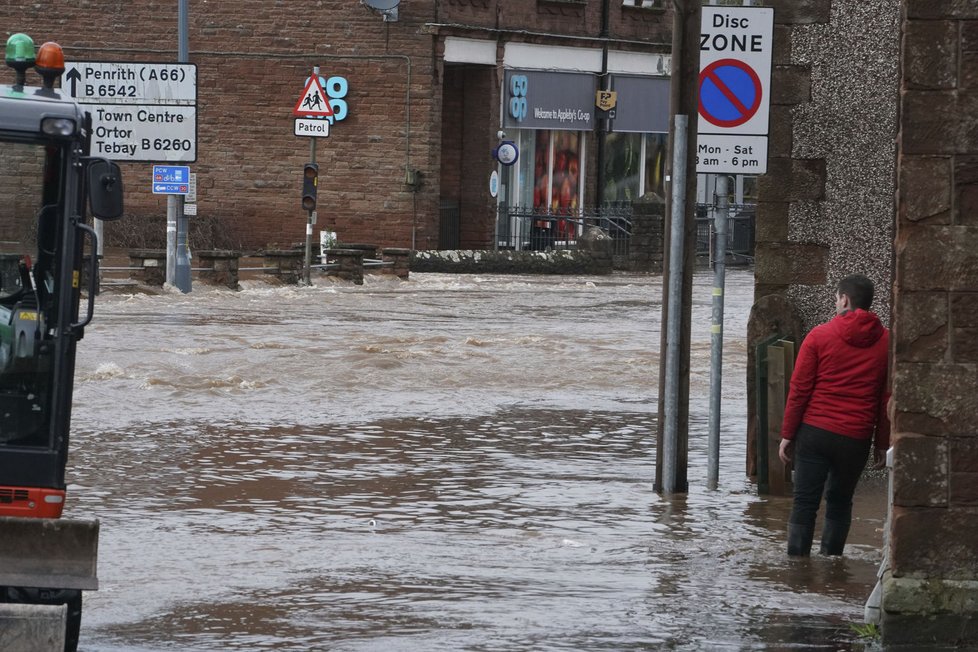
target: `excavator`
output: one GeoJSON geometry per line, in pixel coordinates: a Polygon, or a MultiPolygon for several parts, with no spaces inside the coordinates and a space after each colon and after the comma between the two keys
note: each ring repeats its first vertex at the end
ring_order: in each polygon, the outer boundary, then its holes
{"type": "Polygon", "coordinates": [[[87,219],[117,220],[123,213],[122,175],[116,163],[91,155],[91,115],[56,85],[65,68],[63,48],[50,41],[37,49],[29,35],[13,34],[6,43],[5,62],[13,71],[13,84],[0,83],[0,649],[76,650],[81,622],[82,591],[97,589],[98,521],[61,518],[66,498],[66,475],[76,346],[93,316],[98,277],[97,233],[87,219]],[[56,613],[58,635],[33,644],[22,637],[39,630],[29,622],[56,613]],[[19,643],[5,641],[4,636],[17,638],[16,622],[24,622],[19,643]],[[40,85],[27,85],[30,69],[40,76],[40,85]]]}

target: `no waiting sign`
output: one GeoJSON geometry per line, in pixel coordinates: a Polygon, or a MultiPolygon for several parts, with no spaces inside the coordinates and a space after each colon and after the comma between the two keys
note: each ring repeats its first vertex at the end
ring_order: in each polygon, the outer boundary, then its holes
{"type": "Polygon", "coordinates": [[[770,8],[748,7],[704,6],[702,10],[700,46],[699,106],[697,160],[697,172],[761,174],[766,171],[773,41],[774,10],[770,8]]]}

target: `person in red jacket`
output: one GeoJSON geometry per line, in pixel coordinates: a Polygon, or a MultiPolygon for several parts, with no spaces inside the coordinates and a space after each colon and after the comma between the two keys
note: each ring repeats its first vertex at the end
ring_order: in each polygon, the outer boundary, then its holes
{"type": "Polygon", "coordinates": [[[839,282],[836,294],[836,317],[815,327],[802,342],[792,375],[782,426],[779,458],[786,464],[794,462],[794,500],[788,527],[788,555],[808,557],[811,549],[817,513],[824,491],[826,506],[820,553],[841,556],[850,527],[853,495],[875,436],[874,461],[880,465],[889,444],[889,424],[886,414],[889,332],[869,309],[875,296],[872,280],[862,275],[850,275],[839,282]]]}

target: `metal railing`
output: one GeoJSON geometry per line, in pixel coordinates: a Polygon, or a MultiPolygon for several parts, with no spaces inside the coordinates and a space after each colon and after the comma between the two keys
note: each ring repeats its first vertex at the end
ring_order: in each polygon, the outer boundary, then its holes
{"type": "MultiPolygon", "coordinates": [[[[754,240],[756,204],[730,204],[727,233],[727,263],[740,264],[751,264],[754,258],[754,240]]],[[[714,238],[714,208],[712,204],[698,203],[696,207],[696,220],[697,228],[696,251],[697,256],[708,257],[710,264],[713,264],[714,238]]]]}
{"type": "Polygon", "coordinates": [[[630,204],[616,204],[601,208],[587,208],[574,211],[550,211],[519,206],[500,206],[498,216],[496,245],[501,249],[541,251],[567,249],[576,249],[578,237],[583,233],[585,227],[595,225],[605,229],[614,242],[613,253],[617,255],[626,255],[632,228],[632,210],[630,204]]]}

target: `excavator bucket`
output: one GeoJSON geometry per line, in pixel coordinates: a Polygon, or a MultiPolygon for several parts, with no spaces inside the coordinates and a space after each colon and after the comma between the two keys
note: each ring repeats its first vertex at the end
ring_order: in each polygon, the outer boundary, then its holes
{"type": "Polygon", "coordinates": [[[99,522],[63,519],[0,517],[0,586],[93,590],[98,589],[97,564],[99,522]]]}

